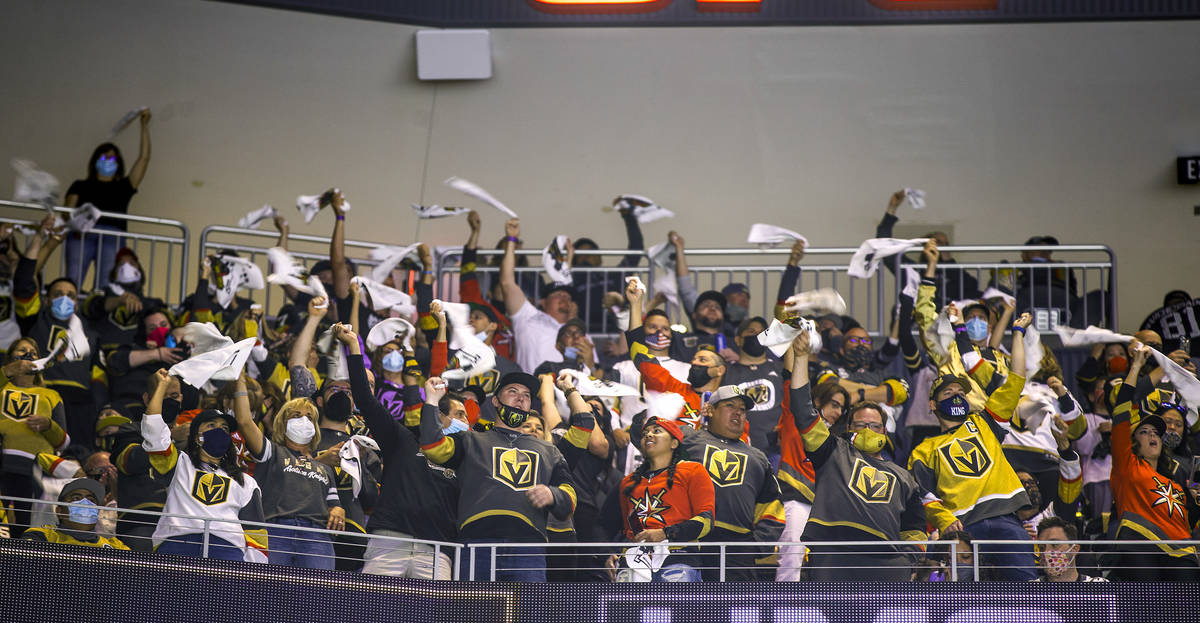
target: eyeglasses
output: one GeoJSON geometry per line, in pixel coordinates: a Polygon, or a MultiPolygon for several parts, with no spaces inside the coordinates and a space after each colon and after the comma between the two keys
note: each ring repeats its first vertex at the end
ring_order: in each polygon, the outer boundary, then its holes
{"type": "Polygon", "coordinates": [[[864,338],[849,338],[844,341],[850,344],[855,345],[872,346],[872,339],[868,337],[864,338]]]}
{"type": "Polygon", "coordinates": [[[881,433],[885,430],[885,426],[881,423],[869,422],[854,422],[849,425],[849,430],[855,431],[856,430],[869,429],[875,432],[881,433]]]}

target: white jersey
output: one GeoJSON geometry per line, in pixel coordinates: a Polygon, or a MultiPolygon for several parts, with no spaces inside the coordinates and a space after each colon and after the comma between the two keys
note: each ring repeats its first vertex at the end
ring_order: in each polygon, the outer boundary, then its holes
{"type": "MultiPolygon", "coordinates": [[[[626,396],[620,398],[620,413],[613,416],[620,420],[613,425],[628,430],[635,415],[647,409],[647,405],[663,393],[649,389],[643,386],[641,375],[633,361],[625,360],[614,365],[612,369],[619,374],[619,383],[638,389],[642,396],[626,396]]],[[[655,358],[676,380],[686,383],[691,364],[664,356],[655,358]]],[[[627,449],[625,465],[621,466],[625,475],[632,473],[644,460],[637,447],[641,440],[632,440],[627,449]]]]}

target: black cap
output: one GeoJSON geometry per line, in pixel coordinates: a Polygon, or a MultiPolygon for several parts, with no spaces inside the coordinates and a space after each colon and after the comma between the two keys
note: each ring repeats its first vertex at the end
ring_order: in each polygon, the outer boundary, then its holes
{"type": "Polygon", "coordinates": [[[536,397],[540,387],[540,383],[537,378],[532,375],[522,372],[511,372],[502,376],[495,389],[494,394],[499,394],[506,386],[514,384],[522,385],[529,389],[531,397],[536,397]]]}
{"type": "Polygon", "coordinates": [[[574,300],[576,294],[574,289],[571,285],[557,284],[541,292],[540,297],[544,299],[557,292],[561,291],[566,293],[574,300]]]}
{"type": "Polygon", "coordinates": [[[500,323],[497,313],[490,306],[479,303],[472,302],[468,304],[471,311],[477,311],[486,316],[490,322],[500,323]]]}
{"type": "Polygon", "coordinates": [[[1174,304],[1190,302],[1192,298],[1188,292],[1176,289],[1169,292],[1164,296],[1163,303],[1164,307],[1169,306],[1174,304]]]}
{"type": "Polygon", "coordinates": [[[1030,238],[1025,242],[1025,246],[1044,245],[1051,245],[1056,246],[1060,244],[1056,237],[1049,235],[1040,235],[1038,236],[1034,236],[1030,238]]]}
{"type": "Polygon", "coordinates": [[[78,490],[84,490],[93,494],[98,504],[103,504],[106,496],[106,491],[103,485],[99,482],[90,478],[79,478],[69,482],[63,486],[58,497],[58,501],[65,501],[65,498],[72,492],[78,490]]]}
{"type": "Polygon", "coordinates": [[[709,290],[700,294],[697,298],[692,310],[695,311],[704,302],[710,300],[715,301],[721,309],[723,314],[725,313],[727,305],[727,299],[723,294],[715,290],[709,290]]]}
{"type": "Polygon", "coordinates": [[[1148,425],[1153,427],[1156,431],[1160,438],[1165,434],[1166,430],[1165,420],[1160,415],[1143,415],[1132,429],[1135,434],[1137,429],[1148,425]]]}

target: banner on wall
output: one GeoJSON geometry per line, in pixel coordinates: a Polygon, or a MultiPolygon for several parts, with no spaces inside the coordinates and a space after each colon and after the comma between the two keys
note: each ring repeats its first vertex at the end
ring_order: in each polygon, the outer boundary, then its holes
{"type": "Polygon", "coordinates": [[[1194,19],[1200,17],[1200,3],[1175,0],[1109,0],[1105,2],[1080,2],[1076,0],[406,0],[402,2],[380,2],[376,0],[224,0],[232,3],[256,5],[445,28],[485,28],[547,26],[677,26],[850,25],[1054,21],[1194,19]]]}

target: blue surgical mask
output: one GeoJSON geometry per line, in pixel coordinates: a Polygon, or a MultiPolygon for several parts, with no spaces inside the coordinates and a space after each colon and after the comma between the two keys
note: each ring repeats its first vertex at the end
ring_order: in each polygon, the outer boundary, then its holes
{"type": "Polygon", "coordinates": [[[119,166],[116,157],[102,156],[96,161],[95,166],[96,170],[99,175],[105,177],[111,177],[117,173],[119,166]]]}
{"type": "Polygon", "coordinates": [[[87,499],[82,499],[75,503],[87,506],[72,506],[68,508],[69,520],[77,524],[88,525],[92,525],[96,524],[98,520],[99,508],[95,503],[87,499]]]}
{"type": "Polygon", "coordinates": [[[469,427],[467,423],[457,419],[451,419],[451,420],[448,426],[442,429],[442,433],[447,436],[459,432],[469,431],[469,427]]]}
{"type": "Polygon", "coordinates": [[[488,338],[488,332],[485,330],[477,333],[475,335],[476,338],[483,342],[486,342],[488,338]]]}
{"type": "Polygon", "coordinates": [[[51,306],[51,312],[54,317],[61,321],[66,321],[74,314],[76,306],[76,302],[74,298],[67,295],[63,295],[53,300],[51,306]]]}
{"type": "Polygon", "coordinates": [[[978,317],[974,317],[966,321],[965,326],[968,337],[974,341],[984,340],[988,334],[988,325],[986,321],[978,317]]]}
{"type": "Polygon", "coordinates": [[[575,360],[579,358],[579,351],[576,347],[568,346],[564,348],[563,355],[565,360],[575,360]]]}
{"type": "Polygon", "coordinates": [[[392,372],[401,372],[404,370],[405,358],[399,350],[392,350],[382,358],[382,365],[385,371],[392,372]]]}

